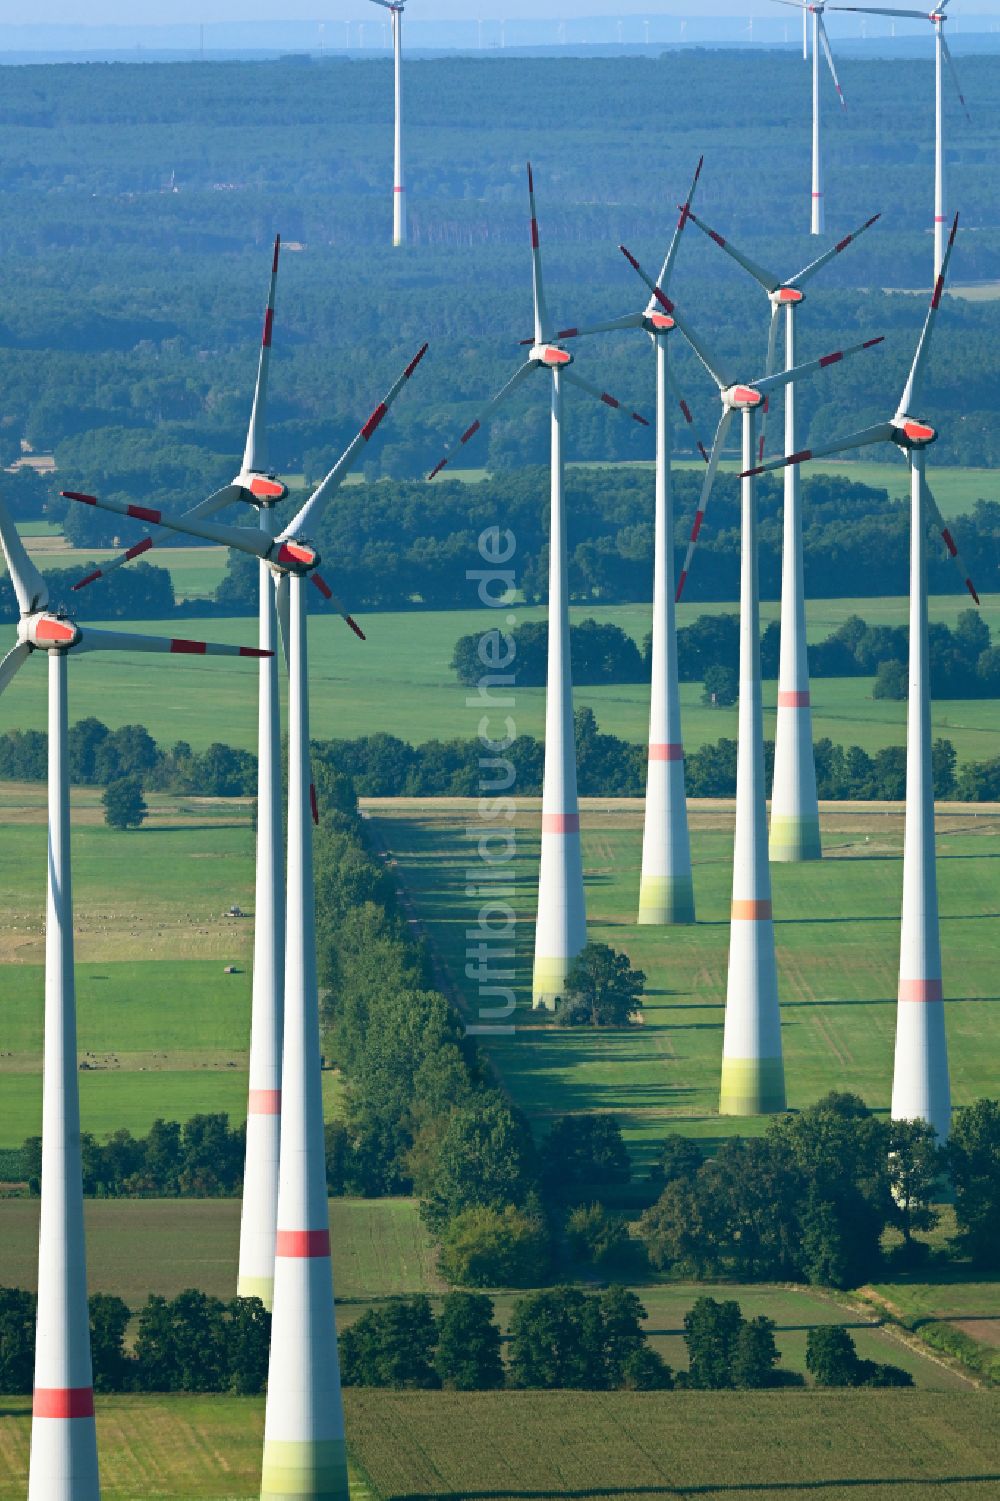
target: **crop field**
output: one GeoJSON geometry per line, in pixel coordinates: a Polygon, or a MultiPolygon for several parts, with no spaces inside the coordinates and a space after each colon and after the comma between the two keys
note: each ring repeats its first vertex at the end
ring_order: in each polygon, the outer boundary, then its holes
{"type": "MultiPolygon", "coordinates": [[[[672,1128],[716,1142],[723,1134],[762,1128],[765,1123],[721,1118],[715,1113],[724,1016],[732,849],[732,814],[703,806],[691,817],[697,923],[689,928],[661,929],[634,926],[642,839],[639,803],[612,805],[586,799],[581,817],[590,936],[624,950],[648,976],[642,1026],[602,1032],[555,1027],[547,1014],[529,1010],[539,806],[531,799],[516,821],[516,974],[520,1002],[514,1035],[481,1039],[512,1097],[536,1122],[577,1110],[609,1110],[619,1116],[639,1170],[647,1166],[659,1140],[672,1128]]],[[[832,1089],[855,1089],[876,1110],[888,1109],[891,1077],[901,889],[902,815],[899,809],[827,806],[823,816],[826,860],[805,866],[771,866],[789,1105],[798,1109],[832,1089]]],[[[998,812],[957,811],[938,814],[938,854],[947,1017],[954,1097],[958,1105],[995,1089],[993,1062],[1000,1039],[1000,995],[996,985],[998,812]]],[[[476,982],[465,978],[465,930],[476,922],[477,898],[466,896],[467,870],[475,864],[476,803],[414,803],[372,803],[369,809],[470,1021],[478,1020],[476,982]]]]}
{"type": "MultiPolygon", "coordinates": [[[[969,513],[978,501],[996,499],[1000,493],[995,470],[981,468],[943,466],[935,470],[931,478],[935,497],[943,514],[952,517],[969,513]]],[[[816,460],[805,466],[803,473],[812,476],[841,476],[847,481],[886,490],[891,500],[909,499],[909,475],[905,465],[897,461],[884,464],[870,461],[816,460]]],[[[680,460],[676,466],[695,470],[704,467],[700,460],[680,460]]],[[[736,473],[740,467],[735,459],[722,461],[721,469],[736,473]]],[[[780,451],[780,439],[776,438],[774,456],[780,451]]],[[[970,289],[961,295],[975,297],[975,292],[970,289]]]]}
{"type": "MultiPolygon", "coordinates": [[[[234,1296],[238,1255],[240,1206],[236,1199],[87,1200],[88,1279],[92,1290],[116,1293],[136,1308],[150,1292],[171,1296],[190,1286],[222,1298],[234,1296]]],[[[435,1248],[419,1217],[415,1199],[362,1200],[344,1198],[329,1201],[335,1282],[339,1302],[421,1292],[436,1293],[445,1289],[435,1270],[435,1248]]],[[[38,1200],[0,1198],[0,1283],[34,1288],[36,1280],[38,1200]]]]}
{"type": "MultiPolygon", "coordinates": [[[[894,1495],[914,1501],[984,1501],[995,1495],[1000,1472],[1000,1398],[991,1393],[581,1393],[569,1392],[429,1393],[347,1390],[344,1398],[349,1446],[368,1482],[352,1474],[351,1501],[653,1501],[657,1498],[708,1501],[807,1501],[818,1494],[830,1501],[882,1501],[894,1495]]],[[[259,1398],[121,1396],[100,1399],[98,1426],[104,1496],[111,1501],[250,1501],[258,1495],[263,1406],[259,1398]]],[[[0,1408],[0,1501],[24,1496],[29,1434],[28,1398],[14,1398],[0,1408]]]]}
{"type": "MultiPolygon", "coordinates": [[[[227,1109],[240,1120],[245,1110],[253,921],[225,917],[230,903],[253,912],[253,845],[248,805],[235,801],[149,797],[150,817],[142,829],[123,833],[104,826],[97,789],[77,789],[72,798],[79,1042],[83,1067],[80,1080],[84,1129],[102,1136],[121,1126],[144,1132],[157,1116],[182,1120],[203,1109],[227,1109]]],[[[0,832],[5,856],[0,865],[0,1146],[14,1146],[40,1128],[46,834],[43,786],[5,783],[0,791],[0,832]]]]}
{"type": "MultiPolygon", "coordinates": [[[[449,665],[458,637],[498,625],[494,611],[469,610],[386,613],[361,618],[369,640],[358,642],[335,616],[315,616],[310,627],[311,731],[316,738],[359,736],[382,731],[416,743],[435,738],[475,737],[480,714],[449,665]]],[[[256,749],[256,674],[250,662],[178,657],[152,671],[145,659],[123,655],[73,660],[70,676],[70,722],[94,714],[112,727],[139,722],[164,746],[183,738],[199,751],[216,741],[256,749]]],[[[815,678],[812,685],[814,735],[873,750],[905,742],[905,703],[871,699],[871,678],[815,678]]],[[[996,700],[948,700],[933,705],[933,731],[954,741],[960,762],[997,754],[996,700]]],[[[648,685],[632,684],[577,688],[576,705],[593,707],[602,729],[639,743],[648,735],[648,685]]],[[[872,623],[905,624],[906,600],[844,599],[810,602],[808,612],[810,637],[822,639],[853,613],[872,623]]],[[[46,679],[38,664],[29,664],[0,700],[0,731],[46,727],[46,679]]],[[[681,685],[685,742],[689,749],[736,733],[736,710],[703,706],[700,682],[681,685]]],[[[169,628],[195,638],[247,644],[256,642],[256,619],[189,619],[169,628]]],[[[650,630],[649,604],[574,607],[572,618],[612,621],[641,641],[650,630]]],[[[520,733],[542,734],[545,689],[516,687],[515,720],[520,733]]],[[[931,617],[951,624],[971,601],[955,593],[931,598],[931,617]]],[[[703,613],[734,612],[736,604],[682,604],[677,617],[681,627],[703,613]]],[[[983,618],[1000,633],[1000,594],[983,596],[983,618]]],[[[765,682],[766,733],[773,735],[777,682],[765,682]]],[[[514,607],[517,622],[545,619],[543,607],[514,607]]],[[[128,628],[159,635],[169,627],[163,621],[130,622],[128,628]]],[[[762,606],[762,622],[778,619],[777,603],[762,606]]]]}

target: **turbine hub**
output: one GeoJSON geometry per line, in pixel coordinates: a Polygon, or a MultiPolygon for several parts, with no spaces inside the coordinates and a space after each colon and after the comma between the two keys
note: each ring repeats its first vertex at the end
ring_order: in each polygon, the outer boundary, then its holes
{"type": "Polygon", "coordinates": [[[763,404],[764,398],[762,394],[751,386],[735,385],[728,388],[723,394],[723,398],[727,406],[738,409],[754,409],[763,404]]]}
{"type": "Polygon", "coordinates": [[[20,638],[39,650],[67,650],[79,641],[81,633],[78,627],[64,618],[47,612],[38,612],[23,620],[19,629],[20,638]]]}
{"type": "Polygon", "coordinates": [[[530,361],[555,369],[566,366],[572,363],[573,357],[570,352],[556,345],[544,344],[536,344],[532,347],[529,357],[530,361]]]}
{"type": "Polygon", "coordinates": [[[908,449],[921,448],[928,446],[935,441],[938,435],[935,429],[928,424],[905,416],[896,425],[895,441],[901,446],[908,449]]]}

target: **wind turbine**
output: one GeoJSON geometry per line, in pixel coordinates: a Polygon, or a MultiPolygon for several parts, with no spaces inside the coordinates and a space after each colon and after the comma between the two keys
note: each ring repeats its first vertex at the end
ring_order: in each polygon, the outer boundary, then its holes
{"type": "MultiPolygon", "coordinates": [[[[846,104],[837,74],[830,45],[823,18],[825,10],[835,8],[827,4],[827,0],[775,0],[780,3],[802,9],[805,27],[805,13],[812,14],[812,153],[811,232],[815,236],[824,233],[825,226],[820,135],[821,105],[819,56],[821,47],[842,107],[846,112],[846,104]]],[[[805,33],[803,55],[806,56],[805,33]]]]}
{"type": "MultiPolygon", "coordinates": [[[[639,924],[688,924],[696,921],[686,800],[678,675],[674,585],[674,526],[668,393],[676,399],[689,426],[693,425],[690,409],[679,393],[669,367],[669,336],[676,325],[651,294],[645,307],[635,313],[584,328],[561,330],[557,336],[562,339],[630,328],[643,329],[653,343],[656,365],[656,447],[654,571],[650,715],[643,846],[638,919],[639,924]]],[[[655,286],[666,293],[679,244],[702,169],[703,157],[697,167],[655,286]]],[[[709,460],[704,446],[695,440],[704,460],[709,460]]]]}
{"type": "MultiPolygon", "coordinates": [[[[333,594],[318,572],[319,553],[307,539],[425,353],[425,343],[390,389],[309,499],[276,538],[259,529],[166,514],[74,492],[70,498],[211,540],[264,560],[277,576],[279,617],[288,654],[289,691],[288,844],[280,1162],[271,1341],[264,1442],[262,1496],[323,1500],[348,1494],[329,1233],[316,967],[308,699],[306,580],[311,579],[327,599],[333,594]]],[[[363,633],[341,607],[341,612],[358,635],[363,633]]]]}
{"type": "Polygon", "coordinates": [[[67,679],[67,656],[102,651],[127,651],[258,657],[259,649],[100,630],[76,625],[64,613],[50,610],[47,584],[28,555],[5,506],[0,501],[0,538],[20,612],[16,643],[0,664],[0,692],[6,689],[29,657],[39,650],[48,654],[48,837],[42,1155],[36,1347],[29,1488],[29,1501],[97,1501],[99,1494],[84,1238],[70,847],[67,679]]]}
{"type": "MultiPolygon", "coordinates": [[[[551,377],[550,519],[547,682],[540,866],[532,989],[534,1007],[553,1009],[562,993],[570,966],[586,944],[586,919],[580,837],[573,711],[563,478],[563,383],[573,384],[612,408],[625,410],[616,399],[569,370],[574,357],[555,340],[575,334],[576,329],[554,334],[544,295],[541,258],[531,163],[527,167],[531,233],[534,333],[527,359],[462,433],[457,444],[464,446],[528,375],[538,368],[551,377]]],[[[428,476],[431,480],[450,462],[454,450],[448,449],[428,476]]],[[[639,413],[628,413],[637,423],[649,425],[639,413]]]]}
{"type": "Polygon", "coordinates": [[[393,245],[397,247],[407,243],[407,222],[402,162],[401,83],[401,30],[404,7],[403,0],[371,0],[377,4],[390,11],[394,54],[394,175],[393,198],[393,245]]]}
{"type": "MultiPolygon", "coordinates": [[[[284,878],[282,848],[280,726],[274,575],[262,559],[259,565],[259,646],[261,651],[258,704],[257,854],[249,1084],[237,1295],[258,1297],[271,1309],[278,1192],[284,942],[284,878]]],[[[280,241],[275,237],[254,394],[242,462],[234,481],[186,513],[192,519],[210,516],[235,499],[257,507],[263,535],[273,539],[277,530],[275,507],[288,491],[267,466],[266,407],[280,241]]],[[[157,537],[148,537],[72,586],[78,591],[148,550],[168,532],[165,528],[157,537]]]]}
{"type": "MultiPolygon", "coordinates": [[[[784,487],[780,662],[769,849],[771,860],[796,862],[821,858],[822,853],[813,746],[805,615],[799,474],[797,465],[785,470],[784,487]]],[[[765,374],[774,373],[779,322],[784,311],[786,370],[795,367],[795,330],[797,311],[806,297],[801,287],[875,223],[880,216],[876,214],[785,282],[756,263],[691,212],[692,221],[755,279],[767,295],[771,309],[765,374]]],[[[793,453],[797,446],[794,382],[786,388],[784,397],[785,449],[793,453]]],[[[766,410],[760,425],[759,457],[763,458],[766,410]]]]}
{"type": "Polygon", "coordinates": [[[935,192],[934,215],[934,278],[940,274],[943,262],[946,215],[945,200],[943,130],[943,62],[947,63],[956,91],[967,119],[971,119],[952,55],[945,39],[943,29],[949,0],[943,0],[930,11],[902,10],[871,6],[854,6],[830,5],[829,9],[890,16],[893,20],[904,17],[930,22],[934,28],[935,42],[935,192]]]}
{"type": "Polygon", "coordinates": [[[908,377],[893,417],[837,441],[744,469],[747,476],[880,442],[892,443],[905,455],[910,471],[909,686],[907,720],[907,761],[902,910],[896,1037],[891,1112],[893,1119],[923,1119],[935,1128],[942,1142],[949,1133],[951,1108],[944,1011],[935,856],[931,744],[926,561],[926,521],[933,516],[974,602],[980,601],[925,478],[926,449],[937,438],[937,429],[913,414],[919,407],[929,350],[958,224],[956,214],[908,377]]]}
{"type": "MultiPolygon", "coordinates": [[[[753,1115],[777,1112],[786,1108],[769,866],[767,858],[763,720],[759,647],[759,606],[756,505],[753,478],[747,475],[741,487],[740,689],[735,836],[728,981],[719,1112],[724,1115],[753,1115]]],[[[750,382],[737,382],[691,328],[669,297],[647,275],[624,245],[623,253],[692,347],[718,387],[722,408],[699,506],[702,515],[734,413],[741,413],[744,469],[749,471],[755,454],[756,418],[770,393],[881,341],[877,338],[750,382]]]]}

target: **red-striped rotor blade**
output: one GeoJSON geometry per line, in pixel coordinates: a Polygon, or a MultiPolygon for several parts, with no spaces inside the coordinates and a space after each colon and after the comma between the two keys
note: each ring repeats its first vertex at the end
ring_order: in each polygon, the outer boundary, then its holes
{"type": "Polygon", "coordinates": [[[125,651],[147,653],[167,653],[197,656],[212,655],[257,658],[272,657],[274,653],[258,648],[177,638],[169,638],[128,632],[99,630],[88,626],[81,628],[80,640],[71,649],[76,652],[113,651],[125,651]]]}
{"type": "Polygon", "coordinates": [[[563,369],[559,372],[562,379],[584,391],[612,409],[621,411],[623,415],[628,417],[643,426],[649,426],[648,419],[641,414],[630,409],[609,393],[592,384],[578,375],[575,370],[563,369]]]}
{"type": "Polygon", "coordinates": [[[878,346],[884,341],[884,336],[878,336],[839,350],[833,351],[819,358],[768,376],[763,377],[750,383],[753,387],[764,395],[797,381],[806,375],[842,362],[846,358],[878,346]]]}
{"type": "Polygon", "coordinates": [[[754,261],[689,209],[687,216],[696,226],[748,272],[767,292],[777,291],[781,284],[780,279],[754,261]]]}
{"type": "Polygon", "coordinates": [[[841,440],[823,445],[804,449],[790,455],[782,456],[763,462],[740,474],[741,478],[773,471],[778,469],[845,452],[882,441],[892,441],[895,429],[892,423],[885,422],[859,431],[841,440]]]}
{"type": "Polygon", "coordinates": [[[959,215],[955,214],[939,272],[932,295],[906,384],[897,411],[897,417],[910,414],[919,401],[921,387],[929,354],[930,342],[940,306],[949,265],[957,233],[959,215]]]}
{"type": "MultiPolygon", "coordinates": [[[[532,362],[527,360],[478,413],[471,424],[466,428],[457,441],[458,448],[466,445],[476,434],[490,415],[501,405],[532,369],[532,362]]],[[[427,478],[432,479],[452,461],[455,445],[451,445],[429,474],[427,478]]]]}
{"type": "Polygon", "coordinates": [[[535,333],[535,342],[541,344],[550,338],[550,322],[544,294],[538,225],[531,164],[528,161],[527,170],[530,215],[530,230],[532,261],[532,279],[535,333]]]}
{"type": "Polygon", "coordinates": [[[267,461],[265,422],[266,418],[267,390],[275,304],[275,293],[280,251],[280,235],[276,235],[273,248],[272,264],[263,324],[257,376],[242,465],[244,471],[254,472],[265,470],[267,461]]]}
{"type": "Polygon", "coordinates": [[[833,258],[841,253],[879,220],[882,213],[877,213],[869,218],[856,230],[844,237],[833,246],[789,280],[787,286],[800,287],[833,258]]]}
{"type": "Polygon", "coordinates": [[[964,585],[978,607],[981,603],[980,598],[960,554],[952,533],[925,479],[922,479],[922,494],[926,508],[930,511],[948,552],[954,561],[964,585]]]}
{"type": "Polygon", "coordinates": [[[668,386],[681,412],[695,446],[706,464],[711,460],[709,453],[698,432],[691,409],[681,392],[672,372],[668,366],[668,386]]]}
{"type": "MultiPolygon", "coordinates": [[[[73,591],[79,591],[145,553],[166,537],[166,529],[160,529],[114,558],[102,562],[91,572],[72,585],[73,591]]],[[[196,520],[200,517],[208,517],[240,497],[241,489],[236,485],[227,485],[207,498],[182,516],[182,520],[187,518],[196,520]]]]}
{"type": "Polygon", "coordinates": [[[734,414],[733,407],[724,407],[716,432],[711,453],[705,475],[685,559],[676,587],[675,602],[680,602],[691,566],[698,539],[703,523],[722,452],[734,414]]]}
{"type": "Polygon", "coordinates": [[[311,581],[327,601],[332,603],[333,607],[361,640],[366,640],[365,634],[340,600],[334,593],[324,578],[314,570],[309,576],[311,581]]]}

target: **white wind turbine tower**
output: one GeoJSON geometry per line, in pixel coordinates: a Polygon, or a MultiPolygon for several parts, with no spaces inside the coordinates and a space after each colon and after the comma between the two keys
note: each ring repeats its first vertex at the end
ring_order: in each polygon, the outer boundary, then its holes
{"type": "Polygon", "coordinates": [[[402,160],[402,131],[401,110],[402,102],[401,79],[401,31],[404,6],[403,0],[371,0],[391,12],[391,19],[394,56],[394,174],[393,197],[393,245],[397,247],[407,243],[407,220],[402,160]]]}
{"type": "MultiPolygon", "coordinates": [[[[277,576],[279,617],[288,654],[289,690],[288,850],[279,1188],[271,1339],[261,1497],[295,1497],[297,1501],[347,1501],[348,1487],[335,1317],[326,1184],[316,956],[309,745],[306,580],[311,579],[328,599],[333,593],[317,571],[320,555],[307,539],[426,351],[422,346],[310,498],[276,538],[259,529],[164,514],[76,493],[69,497],[216,542],[264,560],[277,576]]],[[[361,631],[338,605],[357,635],[361,631]]]]}
{"type": "MultiPolygon", "coordinates": [[[[719,1112],[725,1115],[756,1115],[780,1111],[786,1108],[770,879],[767,851],[763,718],[759,646],[759,606],[756,505],[753,479],[748,473],[741,485],[740,681],[737,783],[729,964],[719,1112]]],[[[684,335],[717,385],[722,406],[699,509],[703,514],[733,415],[741,413],[743,468],[749,471],[755,451],[756,417],[770,393],[881,341],[876,338],[787,370],[744,383],[735,381],[689,326],[669,297],[650,279],[625,247],[620,248],[684,335]]]]}
{"type": "MultiPolygon", "coordinates": [[[[577,788],[572,689],[563,472],[563,382],[577,386],[610,407],[624,410],[616,399],[569,370],[574,357],[556,342],[544,295],[532,172],[528,165],[534,323],[534,333],[527,359],[461,435],[457,444],[462,447],[531,372],[541,370],[551,377],[550,506],[548,644],[541,850],[532,991],[534,1006],[553,1009],[563,990],[568,971],[586,943],[586,919],[577,788]]],[[[432,479],[452,460],[449,449],[428,476],[432,479]]],[[[634,412],[626,414],[646,426],[645,418],[634,412]]]]}
{"type": "Polygon", "coordinates": [[[259,656],[256,649],[79,627],[62,613],[50,611],[47,584],[30,559],[5,506],[0,501],[0,539],[20,612],[16,643],[0,664],[0,692],[7,688],[27,659],[38,650],[48,654],[48,875],[46,939],[42,1155],[35,1369],[28,1501],[97,1501],[99,1494],[84,1236],[71,879],[68,743],[67,657],[98,651],[123,651],[259,656]]]}
{"type": "Polygon", "coordinates": [[[853,6],[829,5],[829,9],[890,16],[894,19],[909,18],[932,23],[935,36],[935,192],[934,215],[934,278],[940,274],[943,261],[946,217],[945,200],[945,172],[943,138],[943,63],[947,63],[956,91],[967,119],[971,120],[954,61],[944,36],[943,27],[949,0],[943,0],[930,12],[894,9],[872,6],[853,6]]]}
{"type": "MultiPolygon", "coordinates": [[[[654,568],[650,715],[643,845],[638,918],[639,924],[688,924],[696,921],[686,800],[677,657],[674,578],[674,523],[668,395],[674,396],[688,425],[693,426],[690,409],[679,393],[669,367],[669,336],[675,325],[652,293],[643,310],[585,328],[560,330],[555,337],[562,339],[630,328],[643,329],[653,343],[656,365],[656,446],[654,568]]],[[[656,284],[666,293],[676,254],[702,168],[700,159],[656,284]]],[[[704,460],[709,460],[704,446],[695,439],[704,460]]]]}
{"type": "Polygon", "coordinates": [[[911,414],[918,410],[932,335],[957,228],[956,215],[909,374],[893,417],[837,441],[746,469],[749,475],[881,442],[893,443],[908,461],[911,480],[909,612],[909,678],[907,730],[907,763],[902,912],[895,1054],[891,1110],[893,1119],[922,1119],[934,1127],[942,1141],[950,1130],[950,1090],[944,1012],[935,855],[931,744],[926,557],[926,524],[933,517],[970,593],[978,605],[978,596],[925,478],[926,449],[938,437],[935,428],[911,414]]]}
{"type": "MultiPolygon", "coordinates": [[[[284,885],[281,806],[280,727],[274,576],[263,560],[259,565],[259,646],[263,652],[259,675],[257,839],[253,982],[245,1168],[242,1203],[238,1296],[257,1296],[271,1309],[277,1212],[280,1117],[282,1010],[284,951],[284,885]]],[[[266,459],[266,405],[281,236],[275,238],[261,340],[257,376],[242,463],[234,480],[186,514],[191,518],[208,517],[236,499],[257,508],[262,532],[270,539],[277,531],[275,505],[287,495],[287,489],[271,472],[266,459]]],[[[154,547],[156,538],[148,537],[74,585],[79,590],[154,547]]]]}
{"type": "MultiPolygon", "coordinates": [[[[784,485],[780,660],[769,848],[771,860],[795,862],[822,858],[813,746],[805,614],[799,473],[796,465],[785,470],[784,485]]],[[[774,373],[779,324],[784,311],[786,370],[795,367],[795,328],[798,309],[806,298],[802,286],[876,222],[877,214],[786,281],[760,266],[691,212],[690,219],[755,279],[767,295],[771,308],[765,375],[774,373]]],[[[784,392],[785,448],[789,453],[797,449],[795,387],[791,383],[784,392]]],[[[759,457],[763,457],[766,409],[760,424],[759,457]]]]}
{"type": "MultiPolygon", "coordinates": [[[[846,103],[839,82],[823,17],[825,10],[834,8],[822,0],[775,0],[780,3],[802,9],[805,26],[805,13],[812,14],[812,149],[811,234],[818,235],[825,231],[825,221],[820,134],[821,106],[819,54],[821,47],[842,107],[846,111],[846,103]]],[[[806,56],[805,43],[802,56],[806,56]]]]}

